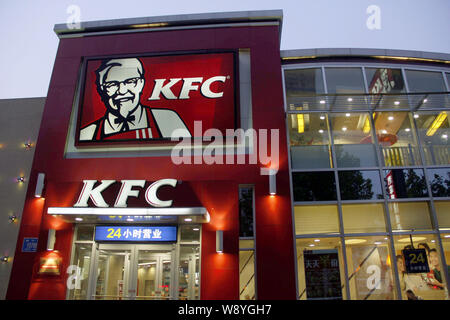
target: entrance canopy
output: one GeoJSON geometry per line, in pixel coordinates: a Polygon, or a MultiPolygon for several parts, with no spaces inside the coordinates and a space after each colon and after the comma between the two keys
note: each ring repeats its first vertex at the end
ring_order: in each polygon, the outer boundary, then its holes
{"type": "Polygon", "coordinates": [[[47,213],[71,223],[108,223],[112,222],[135,223],[161,223],[166,222],[182,224],[187,223],[207,223],[211,220],[208,211],[203,207],[160,208],[114,208],[84,207],[49,207],[47,213]]]}

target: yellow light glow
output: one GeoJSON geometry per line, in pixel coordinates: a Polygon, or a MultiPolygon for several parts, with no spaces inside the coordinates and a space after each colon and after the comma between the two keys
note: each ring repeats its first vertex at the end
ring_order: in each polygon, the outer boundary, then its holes
{"type": "Polygon", "coordinates": [[[297,114],[298,133],[303,133],[304,131],[304,115],[302,114],[297,114]]]}
{"type": "Polygon", "coordinates": [[[345,244],[347,245],[348,244],[358,244],[367,242],[367,240],[365,239],[347,239],[349,240],[345,240],[345,244]]]}
{"type": "Polygon", "coordinates": [[[367,116],[364,123],[363,130],[363,134],[364,132],[366,134],[370,132],[370,124],[369,117],[367,116]]]}
{"type": "Polygon", "coordinates": [[[445,112],[441,112],[435,119],[430,126],[426,134],[427,136],[431,136],[435,134],[435,133],[440,127],[447,118],[447,113],[445,112]]]}
{"type": "MultiPolygon", "coordinates": [[[[413,242],[421,241],[426,240],[426,237],[413,236],[412,239],[413,242]]],[[[411,238],[410,237],[406,237],[406,238],[399,239],[398,242],[403,243],[409,243],[411,242],[411,238]]]]}

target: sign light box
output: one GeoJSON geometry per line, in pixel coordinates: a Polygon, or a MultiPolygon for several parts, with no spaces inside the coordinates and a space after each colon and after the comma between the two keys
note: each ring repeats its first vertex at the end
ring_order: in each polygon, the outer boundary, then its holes
{"type": "Polygon", "coordinates": [[[95,241],[112,242],[177,242],[177,226],[96,226],[95,233],[95,241]]]}

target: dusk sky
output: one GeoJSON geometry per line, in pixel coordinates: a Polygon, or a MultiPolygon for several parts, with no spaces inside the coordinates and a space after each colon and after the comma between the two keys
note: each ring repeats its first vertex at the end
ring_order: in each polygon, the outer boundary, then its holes
{"type": "Polygon", "coordinates": [[[413,50],[450,53],[450,0],[317,0],[313,1],[299,0],[232,0],[220,1],[192,0],[188,1],[172,0],[159,1],[129,0],[125,1],[109,0],[20,0],[14,1],[0,0],[0,30],[2,41],[0,53],[1,86],[0,99],[30,97],[46,97],[59,39],[53,31],[54,24],[69,22],[76,14],[81,22],[88,21],[153,16],[216,12],[265,10],[283,9],[283,18],[281,50],[317,48],[373,48],[413,50]],[[374,5],[379,14],[374,28],[374,5]],[[73,11],[74,6],[79,12],[73,11]]]}

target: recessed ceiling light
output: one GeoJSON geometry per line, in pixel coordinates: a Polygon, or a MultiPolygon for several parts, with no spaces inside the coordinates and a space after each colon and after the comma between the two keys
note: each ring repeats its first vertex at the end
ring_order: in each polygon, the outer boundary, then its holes
{"type": "MultiPolygon", "coordinates": [[[[426,240],[426,237],[413,236],[412,239],[413,242],[421,241],[426,240]]],[[[410,237],[406,237],[406,238],[399,239],[398,242],[404,243],[408,243],[411,242],[411,238],[410,237]]]]}
{"type": "Polygon", "coordinates": [[[365,239],[347,239],[346,241],[345,239],[345,244],[358,244],[367,242],[367,240],[365,239]]]}

